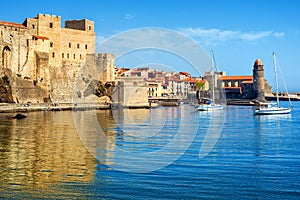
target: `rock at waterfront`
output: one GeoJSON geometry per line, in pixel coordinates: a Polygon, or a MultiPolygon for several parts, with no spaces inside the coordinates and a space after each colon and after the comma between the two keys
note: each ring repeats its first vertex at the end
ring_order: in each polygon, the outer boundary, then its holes
{"type": "Polygon", "coordinates": [[[27,116],[19,113],[17,114],[12,118],[15,119],[22,119],[27,118],[27,116]]]}

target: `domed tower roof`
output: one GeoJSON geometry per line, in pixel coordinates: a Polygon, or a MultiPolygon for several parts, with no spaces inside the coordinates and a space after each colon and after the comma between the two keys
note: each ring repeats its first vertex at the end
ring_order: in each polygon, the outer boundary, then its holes
{"type": "Polygon", "coordinates": [[[256,59],[254,65],[263,65],[262,61],[260,59],[256,59]]]}
{"type": "Polygon", "coordinates": [[[260,59],[256,59],[254,63],[254,67],[253,65],[254,70],[263,71],[264,70],[264,66],[261,60],[260,59]]]}

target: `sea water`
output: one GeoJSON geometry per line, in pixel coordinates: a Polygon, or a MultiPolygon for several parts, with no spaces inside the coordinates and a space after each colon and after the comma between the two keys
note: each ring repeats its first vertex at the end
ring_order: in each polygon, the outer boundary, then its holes
{"type": "Polygon", "coordinates": [[[273,116],[253,116],[253,107],[243,106],[227,106],[223,111],[211,112],[197,112],[193,106],[183,105],[176,107],[160,107],[153,109],[126,109],[104,110],[45,112],[33,112],[27,114],[27,118],[19,120],[10,118],[8,114],[1,114],[0,131],[0,197],[7,199],[39,198],[46,199],[231,199],[300,199],[300,152],[299,148],[300,140],[300,103],[295,101],[291,115],[273,116]]]}

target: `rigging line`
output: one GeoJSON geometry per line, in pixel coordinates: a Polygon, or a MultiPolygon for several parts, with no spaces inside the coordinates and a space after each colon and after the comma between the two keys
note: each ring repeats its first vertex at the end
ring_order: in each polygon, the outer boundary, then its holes
{"type": "Polygon", "coordinates": [[[279,72],[281,80],[282,80],[284,88],[288,96],[289,101],[290,105],[291,107],[292,105],[292,104],[289,94],[286,84],[285,79],[284,81],[284,77],[282,73],[280,65],[277,59],[277,65],[278,67],[277,68],[279,72]]]}
{"type": "Polygon", "coordinates": [[[218,72],[218,70],[215,58],[213,50],[211,50],[212,58],[212,67],[214,71],[218,72]]]}
{"type": "MultiPolygon", "coordinates": [[[[214,51],[212,49],[211,52],[211,64],[213,73],[214,75],[216,71],[218,75],[218,73],[219,71],[217,67],[216,60],[214,55],[214,51]]],[[[217,81],[217,86],[216,86],[219,90],[221,94],[221,99],[226,101],[226,97],[223,87],[222,89],[222,85],[219,83],[219,79],[217,81]]],[[[218,77],[219,78],[219,74],[218,77]]]]}

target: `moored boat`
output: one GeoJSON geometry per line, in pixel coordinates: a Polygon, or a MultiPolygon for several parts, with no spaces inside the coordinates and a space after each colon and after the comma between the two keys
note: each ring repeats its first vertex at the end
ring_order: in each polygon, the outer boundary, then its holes
{"type": "Polygon", "coordinates": [[[206,98],[201,98],[199,99],[199,103],[197,107],[196,108],[197,111],[207,111],[220,110],[224,109],[224,106],[220,104],[216,104],[215,101],[215,82],[214,78],[215,74],[215,68],[216,68],[215,64],[215,60],[213,52],[210,53],[212,53],[211,60],[211,72],[212,78],[211,82],[212,94],[212,99],[206,98]]]}
{"type": "Polygon", "coordinates": [[[217,104],[216,104],[210,99],[206,98],[202,98],[200,103],[197,107],[196,109],[199,111],[207,111],[220,110],[224,108],[223,105],[217,104]]]}
{"type": "Polygon", "coordinates": [[[272,115],[277,114],[288,114],[290,113],[292,109],[290,108],[286,108],[277,106],[277,105],[278,104],[270,102],[272,103],[259,103],[259,104],[254,112],[255,112],[256,115],[272,115]]]}
{"type": "Polygon", "coordinates": [[[280,104],[278,92],[278,82],[276,61],[276,57],[275,53],[273,53],[274,71],[275,75],[276,87],[276,95],[275,93],[276,98],[276,102],[274,104],[273,102],[269,103],[270,102],[264,103],[258,103],[254,112],[255,115],[273,115],[284,114],[288,114],[292,111],[292,107],[290,99],[289,98],[290,106],[291,107],[285,108],[286,107],[281,107],[280,104]]]}

